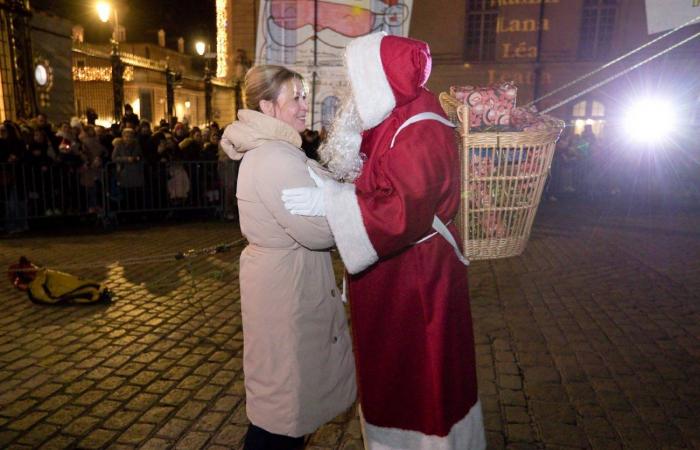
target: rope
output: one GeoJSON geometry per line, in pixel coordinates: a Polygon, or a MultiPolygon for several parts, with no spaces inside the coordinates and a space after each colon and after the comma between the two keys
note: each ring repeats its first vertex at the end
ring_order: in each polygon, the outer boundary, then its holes
{"type": "Polygon", "coordinates": [[[631,51],[611,61],[588,73],[556,89],[555,89],[525,105],[526,108],[537,103],[538,103],[542,100],[551,96],[580,82],[594,75],[632,55],[659,41],[700,19],[700,15],[693,19],[675,28],[631,51]]]}
{"type": "Polygon", "coordinates": [[[656,54],[634,65],[629,68],[610,77],[578,93],[573,95],[562,101],[542,111],[543,114],[548,113],[573,100],[614,80],[665,54],[682,45],[700,36],[700,31],[691,36],[656,54]]]}
{"type": "MultiPolygon", "coordinates": [[[[191,249],[181,252],[130,258],[112,261],[99,261],[81,265],[74,264],[62,265],[61,268],[66,268],[74,270],[84,269],[107,268],[116,265],[122,266],[144,264],[151,264],[176,260],[174,261],[186,260],[202,256],[209,256],[230,251],[245,241],[245,237],[235,241],[208,247],[204,247],[197,249],[191,249]]],[[[26,272],[46,268],[41,266],[35,266],[35,267],[23,269],[13,269],[13,272],[26,272]]]]}

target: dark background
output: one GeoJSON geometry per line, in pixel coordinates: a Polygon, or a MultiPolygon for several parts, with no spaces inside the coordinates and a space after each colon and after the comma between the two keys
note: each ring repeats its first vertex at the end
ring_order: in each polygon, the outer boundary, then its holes
{"type": "MultiPolygon", "coordinates": [[[[163,28],[166,33],[166,47],[173,49],[177,49],[177,37],[182,36],[185,40],[185,52],[194,53],[193,47],[195,42],[200,39],[210,43],[213,52],[215,48],[216,29],[215,22],[215,0],[112,0],[112,5],[117,7],[119,24],[126,28],[126,37],[128,42],[146,42],[157,43],[157,30],[163,28]]],[[[109,41],[112,28],[111,23],[103,23],[99,20],[96,8],[97,0],[30,0],[31,7],[65,18],[85,28],[85,41],[89,43],[105,43],[109,41]]]]}

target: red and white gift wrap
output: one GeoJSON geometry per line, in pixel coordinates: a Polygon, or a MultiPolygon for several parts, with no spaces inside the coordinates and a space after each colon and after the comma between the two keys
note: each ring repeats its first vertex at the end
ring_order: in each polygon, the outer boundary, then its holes
{"type": "MultiPolygon", "coordinates": [[[[354,184],[327,183],[324,187],[326,216],[347,270],[357,372],[366,448],[372,450],[424,449],[437,450],[482,449],[486,446],[481,407],[478,401],[474,345],[466,268],[457,258],[451,245],[440,234],[415,244],[430,233],[434,214],[447,224],[456,215],[460,200],[459,156],[452,128],[433,120],[419,121],[404,128],[390,149],[390,143],[400,125],[418,113],[431,112],[446,117],[435,96],[423,87],[431,70],[428,45],[419,41],[376,33],[353,40],[347,48],[345,58],[355,103],[364,128],[361,150],[367,157],[361,174],[354,184]]],[[[453,222],[448,228],[458,242],[457,230],[453,222]]]]}
{"type": "Polygon", "coordinates": [[[470,85],[462,86],[452,86],[450,89],[450,95],[462,102],[470,106],[470,115],[469,119],[470,129],[479,130],[498,125],[502,126],[506,126],[510,125],[510,115],[516,103],[517,87],[511,82],[507,82],[500,84],[494,84],[486,86],[474,86],[470,85]]]}

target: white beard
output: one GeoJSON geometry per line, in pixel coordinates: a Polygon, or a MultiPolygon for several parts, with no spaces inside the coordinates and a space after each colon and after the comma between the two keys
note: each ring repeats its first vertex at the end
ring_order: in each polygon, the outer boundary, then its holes
{"type": "Polygon", "coordinates": [[[320,146],[319,153],[321,163],[327,166],[334,178],[340,181],[353,182],[360,175],[364,161],[363,156],[359,151],[361,147],[363,126],[359,115],[356,110],[352,97],[348,95],[342,103],[331,126],[328,136],[320,146]]]}

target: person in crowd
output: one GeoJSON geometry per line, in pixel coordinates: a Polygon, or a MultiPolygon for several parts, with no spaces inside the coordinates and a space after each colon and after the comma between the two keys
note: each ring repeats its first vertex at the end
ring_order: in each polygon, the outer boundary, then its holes
{"type": "Polygon", "coordinates": [[[243,156],[236,153],[231,142],[224,143],[223,137],[219,139],[218,152],[218,163],[217,168],[218,176],[222,188],[224,216],[225,219],[231,221],[236,219],[237,215],[236,188],[237,179],[240,162],[240,158],[234,158],[237,156],[243,156]],[[229,157],[227,151],[233,155],[235,157],[229,157]],[[227,150],[223,149],[225,145],[227,150]]]}
{"type": "Polygon", "coordinates": [[[576,142],[577,138],[572,128],[567,127],[558,142],[555,152],[560,153],[558,154],[559,178],[559,189],[562,194],[571,194],[576,192],[575,185],[575,173],[578,156],[576,146],[576,142]]]}
{"type": "Polygon", "coordinates": [[[92,108],[87,108],[86,111],[86,120],[88,125],[96,126],[96,120],[98,119],[98,115],[96,111],[92,108]]]}
{"type": "Polygon", "coordinates": [[[111,155],[113,151],[113,146],[112,142],[116,136],[112,135],[110,131],[105,127],[97,124],[94,128],[96,136],[101,145],[106,149],[106,154],[103,162],[106,163],[111,161],[111,155]]]}
{"type": "Polygon", "coordinates": [[[77,141],[83,129],[83,125],[79,117],[72,117],[70,120],[70,125],[72,133],[74,137],[77,141]]]}
{"type": "Polygon", "coordinates": [[[144,176],[142,159],[142,155],[136,139],[135,132],[132,128],[127,127],[123,129],[121,138],[115,139],[112,161],[117,163],[117,178],[121,198],[120,207],[124,210],[137,210],[143,207],[142,196],[143,196],[144,176]]]}
{"type": "Polygon", "coordinates": [[[120,122],[120,127],[123,129],[128,127],[134,129],[138,128],[140,122],[138,115],[134,113],[133,108],[130,104],[125,104],[124,109],[124,114],[120,122]]]}
{"type": "Polygon", "coordinates": [[[209,125],[210,132],[213,134],[215,134],[219,135],[219,139],[221,136],[221,129],[218,123],[214,121],[209,125]]]}
{"type": "Polygon", "coordinates": [[[209,130],[209,137],[201,153],[201,158],[200,158],[204,165],[205,181],[205,196],[208,204],[215,204],[220,200],[219,191],[219,179],[217,170],[217,166],[219,146],[220,139],[218,133],[214,133],[209,130]]]}
{"type": "Polygon", "coordinates": [[[318,132],[310,129],[306,129],[301,133],[302,139],[302,148],[308,158],[318,161],[319,158],[318,153],[318,148],[320,144],[320,137],[318,132]]]}
{"type": "Polygon", "coordinates": [[[596,174],[593,169],[593,160],[597,157],[598,149],[598,141],[593,130],[593,126],[589,124],[584,127],[583,131],[576,141],[577,154],[577,160],[576,177],[582,195],[589,197],[593,196],[594,178],[596,174]]]}
{"type": "Polygon", "coordinates": [[[296,215],[326,216],[347,271],[360,400],[367,449],[482,449],[486,446],[481,407],[477,393],[474,341],[465,260],[456,242],[460,241],[454,220],[460,201],[460,163],[452,123],[448,121],[436,97],[424,87],[430,72],[431,58],[427,43],[382,33],[375,33],[352,40],[345,51],[345,67],[353,98],[346,100],[320,153],[337,180],[316,181],[317,187],[298,187],[288,181],[283,196],[286,208],[296,215]]]}
{"type": "Polygon", "coordinates": [[[201,163],[203,146],[202,131],[197,127],[193,127],[188,137],[179,142],[179,146],[183,156],[190,181],[190,203],[194,206],[200,206],[203,199],[204,189],[205,168],[201,163]]]}
{"type": "Polygon", "coordinates": [[[138,144],[143,157],[144,179],[144,196],[146,209],[152,209],[156,204],[158,176],[159,175],[157,146],[153,139],[153,134],[150,121],[142,119],[136,131],[138,144]]]}
{"type": "Polygon", "coordinates": [[[188,137],[188,131],[184,123],[180,122],[177,122],[172,129],[173,131],[173,136],[177,142],[178,144],[188,137]]]}
{"type": "Polygon", "coordinates": [[[45,133],[46,136],[50,143],[52,148],[49,149],[49,156],[56,159],[57,153],[50,153],[53,151],[57,151],[58,145],[60,142],[60,138],[57,137],[50,122],[48,120],[48,116],[44,113],[38,113],[36,117],[36,126],[45,133]]]}
{"type": "Polygon", "coordinates": [[[87,201],[87,213],[93,213],[97,212],[97,197],[98,181],[100,177],[103,165],[104,158],[108,150],[102,145],[97,137],[94,126],[88,124],[83,130],[79,138],[82,144],[83,165],[80,170],[80,184],[85,190],[85,197],[87,201]]]}
{"type": "Polygon", "coordinates": [[[4,208],[5,230],[9,233],[17,233],[27,229],[27,225],[24,192],[18,189],[19,184],[23,184],[22,172],[16,167],[25,153],[25,145],[21,138],[20,130],[12,121],[6,120],[0,124],[0,196],[0,208],[4,208]]]}
{"type": "Polygon", "coordinates": [[[171,133],[166,133],[166,137],[163,146],[163,156],[167,155],[169,163],[168,168],[168,176],[167,187],[169,200],[172,206],[185,206],[191,190],[191,184],[188,171],[186,165],[188,164],[186,154],[180,147],[175,135],[171,133]]]}
{"type": "Polygon", "coordinates": [[[308,109],[301,75],[280,66],[260,65],[249,70],[244,81],[246,108],[238,112],[238,119],[224,131],[225,151],[238,160],[242,154],[237,193],[241,231],[250,244],[242,251],[239,271],[243,322],[246,410],[251,423],[245,438],[245,449],[302,449],[303,437],[351,406],[356,397],[355,376],[350,339],[343,307],[333,274],[329,249],[333,246],[333,237],[325,218],[294,216],[285,210],[281,197],[283,186],[312,185],[311,173],[318,177],[322,167],[306,157],[300,147],[308,109]]]}
{"type": "Polygon", "coordinates": [[[54,213],[57,215],[64,213],[72,214],[77,213],[79,208],[77,187],[78,183],[77,177],[80,169],[84,162],[82,155],[82,147],[77,135],[75,134],[77,129],[80,129],[80,121],[72,120],[72,123],[65,122],[61,123],[60,128],[57,135],[61,140],[58,146],[58,151],[57,158],[58,168],[56,172],[58,176],[54,178],[54,191],[59,195],[54,197],[55,203],[54,213]]]}
{"type": "Polygon", "coordinates": [[[49,157],[50,142],[42,128],[35,128],[32,143],[28,146],[28,150],[25,156],[21,161],[24,165],[29,182],[27,183],[28,189],[27,193],[29,212],[30,216],[53,215],[53,209],[48,209],[53,207],[51,183],[51,170],[54,165],[54,160],[49,157]]]}

